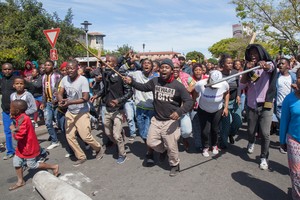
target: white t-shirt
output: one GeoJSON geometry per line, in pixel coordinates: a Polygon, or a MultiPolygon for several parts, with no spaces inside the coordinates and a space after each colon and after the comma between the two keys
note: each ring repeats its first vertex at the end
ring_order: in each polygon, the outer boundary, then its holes
{"type": "Polygon", "coordinates": [[[277,81],[277,95],[276,100],[277,106],[282,106],[282,103],[284,99],[291,91],[291,89],[292,79],[290,75],[286,76],[284,76],[280,74],[277,81]]]}
{"type": "MultiPolygon", "coordinates": [[[[71,82],[69,76],[65,76],[61,81],[61,87],[64,88],[67,94],[67,99],[72,100],[76,100],[82,98],[82,93],[85,92],[89,93],[89,84],[87,78],[84,77],[80,75],[74,82],[71,82]]],[[[73,114],[76,114],[89,112],[89,108],[87,102],[81,104],[77,104],[69,105],[67,110],[73,114]]]]}
{"type": "Polygon", "coordinates": [[[219,110],[223,107],[223,101],[224,93],[229,90],[229,86],[227,82],[225,81],[221,82],[220,87],[221,88],[217,88],[205,87],[205,86],[207,83],[208,79],[204,79],[197,82],[195,86],[195,91],[199,93],[199,99],[198,103],[200,108],[205,111],[211,113],[217,112],[219,110]]]}

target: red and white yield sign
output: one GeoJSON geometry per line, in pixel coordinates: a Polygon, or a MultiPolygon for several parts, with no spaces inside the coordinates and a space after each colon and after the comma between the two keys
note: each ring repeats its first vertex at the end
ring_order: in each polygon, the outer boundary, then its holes
{"type": "Polygon", "coordinates": [[[52,61],[57,60],[58,60],[58,58],[57,49],[50,49],[50,58],[52,61]]]}
{"type": "Polygon", "coordinates": [[[52,48],[54,48],[59,34],[60,32],[60,28],[55,28],[53,29],[43,30],[43,32],[45,35],[52,48]]]}

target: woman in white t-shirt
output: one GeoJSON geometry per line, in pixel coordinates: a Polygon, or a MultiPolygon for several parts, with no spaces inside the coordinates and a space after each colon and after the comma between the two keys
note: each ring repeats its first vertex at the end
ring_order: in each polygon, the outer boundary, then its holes
{"type": "Polygon", "coordinates": [[[225,81],[206,87],[206,83],[214,83],[222,78],[222,73],[217,70],[212,70],[209,74],[209,79],[206,79],[198,81],[195,86],[195,90],[199,95],[199,103],[198,101],[199,106],[197,112],[200,120],[202,137],[203,154],[204,158],[209,156],[208,149],[209,151],[209,138],[211,139],[212,153],[216,155],[219,151],[217,145],[217,141],[219,130],[219,126],[222,116],[228,116],[229,88],[229,84],[225,81]]]}

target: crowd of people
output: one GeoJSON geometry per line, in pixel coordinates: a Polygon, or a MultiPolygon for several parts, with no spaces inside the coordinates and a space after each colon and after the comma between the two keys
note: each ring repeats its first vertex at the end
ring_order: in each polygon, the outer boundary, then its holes
{"type": "Polygon", "coordinates": [[[222,54],[217,65],[207,62],[199,63],[195,60],[189,62],[182,56],[175,55],[172,59],[153,61],[149,58],[141,59],[131,51],[119,58],[107,54],[105,61],[100,61],[101,65],[95,68],[80,66],[76,60],[71,60],[61,63],[60,67],[55,67],[53,61],[49,60],[39,66],[37,62],[26,61],[24,70],[18,74],[14,73],[14,69],[11,63],[3,63],[1,84],[2,100],[1,104],[3,111],[2,116],[6,141],[6,154],[4,160],[14,157],[14,164],[19,181],[9,189],[13,190],[25,184],[19,169],[25,165],[32,168],[52,169],[54,175],[58,176],[58,165],[50,165],[43,162],[49,151],[63,143],[66,148],[66,157],[75,156],[77,159],[73,166],[78,166],[86,162],[86,154],[77,140],[82,140],[86,148],[92,148],[94,159],[101,159],[105,152],[104,148],[115,145],[118,153],[117,163],[122,164],[127,160],[125,144],[126,140],[133,141],[138,135],[144,140],[146,153],[145,158],[146,167],[155,165],[154,152],[159,152],[159,161],[163,162],[167,157],[170,167],[170,176],[175,176],[180,172],[178,142],[182,143],[188,152],[193,140],[195,149],[205,157],[218,154],[220,150],[228,148],[235,143],[235,137],[243,123],[243,119],[247,120],[248,143],[247,150],[249,154],[254,153],[255,139],[260,138],[261,148],[259,168],[263,170],[269,169],[269,154],[270,134],[278,129],[280,136],[280,152],[287,153],[290,167],[294,199],[300,199],[299,175],[300,171],[299,141],[300,113],[298,107],[300,96],[300,66],[299,59],[280,57],[273,59],[261,45],[253,44],[247,46],[244,60],[235,60],[227,53],[222,54]],[[46,149],[40,148],[33,130],[45,122],[48,131],[50,144],[46,149]],[[100,123],[103,128],[103,146],[91,134],[92,127],[98,129],[100,123]],[[125,119],[129,130],[126,134],[123,128],[125,119]],[[63,140],[59,141],[57,131],[61,133],[63,140]],[[254,68],[246,74],[241,71],[254,68]],[[23,129],[30,124],[33,128],[23,129]],[[12,141],[17,140],[17,145],[12,141]]]}

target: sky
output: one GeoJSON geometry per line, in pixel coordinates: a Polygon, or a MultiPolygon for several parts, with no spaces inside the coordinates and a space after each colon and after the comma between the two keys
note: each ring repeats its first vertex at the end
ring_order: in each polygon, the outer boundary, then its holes
{"type": "Polygon", "coordinates": [[[57,12],[60,18],[63,19],[69,7],[73,12],[73,23],[75,27],[82,27],[81,23],[86,20],[93,24],[89,26],[89,32],[100,32],[106,35],[104,38],[104,50],[115,50],[120,46],[127,44],[132,47],[136,52],[143,52],[143,44],[145,44],[144,52],[165,51],[173,51],[185,54],[191,51],[199,51],[204,54],[207,58],[211,57],[208,48],[222,39],[228,38],[232,38],[232,25],[240,22],[236,15],[235,6],[229,3],[231,0],[59,0],[37,0],[43,3],[43,8],[49,13],[57,12]]]}

